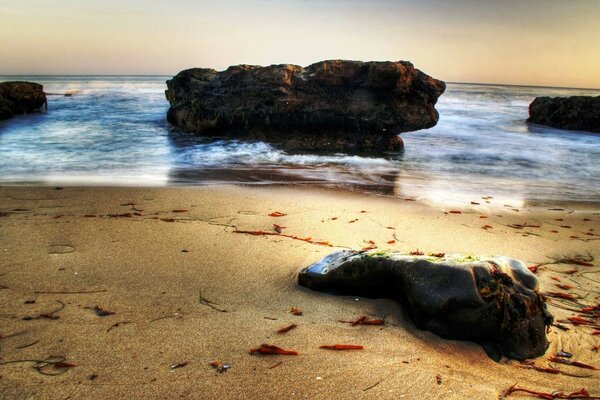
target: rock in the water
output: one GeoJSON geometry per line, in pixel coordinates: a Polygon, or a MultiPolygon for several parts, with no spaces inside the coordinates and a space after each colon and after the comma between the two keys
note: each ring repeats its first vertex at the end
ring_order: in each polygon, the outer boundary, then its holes
{"type": "Polygon", "coordinates": [[[16,114],[21,114],[34,112],[39,110],[47,105],[46,95],[43,90],[43,86],[37,83],[29,82],[14,81],[12,82],[4,82],[0,83],[0,119],[7,119],[16,114]]]}
{"type": "Polygon", "coordinates": [[[171,106],[167,114],[168,122],[185,131],[206,136],[227,136],[270,141],[293,149],[369,151],[397,151],[403,148],[399,133],[433,127],[438,122],[438,114],[434,107],[438,97],[445,91],[445,84],[416,69],[410,62],[366,62],[334,60],[320,62],[304,68],[294,65],[273,65],[265,67],[245,65],[233,66],[222,72],[199,68],[184,70],[167,82],[166,96],[171,106]]]}
{"type": "Polygon", "coordinates": [[[542,356],[548,347],[546,329],[553,321],[538,290],[538,283],[536,278],[521,261],[500,257],[488,258],[452,256],[437,257],[419,256],[409,256],[396,253],[368,253],[349,251],[340,251],[332,254],[301,271],[298,278],[299,284],[314,290],[336,294],[395,299],[403,305],[417,328],[430,331],[444,338],[471,341],[481,344],[489,356],[496,360],[503,356],[520,360],[542,356]]]}
{"type": "Polygon", "coordinates": [[[537,97],[529,106],[529,117],[528,122],[539,124],[561,129],[571,130],[586,131],[600,133],[600,96],[595,97],[587,96],[575,96],[567,98],[563,97],[537,97]]]}

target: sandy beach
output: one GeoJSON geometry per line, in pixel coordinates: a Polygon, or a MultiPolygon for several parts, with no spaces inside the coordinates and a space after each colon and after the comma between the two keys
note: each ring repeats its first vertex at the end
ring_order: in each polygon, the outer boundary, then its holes
{"type": "MultiPolygon", "coordinates": [[[[498,399],[511,385],[544,392],[588,390],[592,396],[600,396],[600,371],[549,362],[549,357],[562,350],[573,354],[573,360],[600,368],[598,349],[600,338],[589,325],[575,325],[565,318],[576,316],[578,307],[598,305],[600,296],[600,209],[587,206],[561,205],[533,208],[481,196],[450,206],[316,188],[219,186],[180,188],[8,187],[0,187],[0,393],[1,399],[158,398],[312,398],[361,398],[498,399]],[[571,294],[577,303],[549,296],[549,309],[563,329],[553,327],[548,335],[551,344],[545,356],[535,359],[535,367],[560,369],[558,375],[540,371],[513,360],[492,361],[478,344],[440,339],[434,334],[416,329],[394,301],[325,295],[297,286],[295,277],[299,270],[333,251],[345,248],[360,250],[373,244],[379,249],[509,256],[536,266],[542,292],[571,294]],[[248,354],[263,342],[299,352],[297,356],[248,354]],[[385,319],[384,326],[353,326],[337,321],[355,319],[364,315],[385,319]],[[365,346],[362,351],[325,351],[318,346],[339,343],[365,346]],[[235,230],[276,232],[274,223],[288,236],[239,234],[235,230]],[[298,326],[283,335],[276,331],[291,324],[298,326]],[[302,316],[289,313],[292,306],[302,310],[302,316]]],[[[513,393],[510,398],[527,398],[526,393],[513,393]]]]}

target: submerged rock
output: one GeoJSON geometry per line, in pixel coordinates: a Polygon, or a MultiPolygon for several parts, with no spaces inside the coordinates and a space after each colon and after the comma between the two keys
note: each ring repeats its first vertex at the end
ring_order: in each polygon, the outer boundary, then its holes
{"type": "Polygon", "coordinates": [[[548,97],[537,97],[529,106],[529,117],[528,122],[539,124],[561,129],[585,131],[600,133],[600,96],[595,97],[587,96],[574,96],[569,98],[559,97],[552,98],[548,97]]]}
{"type": "Polygon", "coordinates": [[[549,345],[546,336],[546,327],[550,325],[553,319],[538,291],[538,283],[536,278],[521,261],[501,257],[487,258],[451,256],[443,257],[409,256],[396,253],[366,253],[350,251],[340,251],[332,254],[301,271],[298,278],[299,284],[314,290],[344,295],[394,299],[403,305],[417,328],[430,331],[444,338],[471,341],[481,344],[491,358],[498,360],[503,356],[520,360],[537,357],[544,354],[549,345]]]}
{"type": "Polygon", "coordinates": [[[37,83],[17,81],[5,82],[0,83],[0,119],[7,119],[16,114],[21,114],[34,112],[39,110],[43,107],[47,106],[46,96],[43,90],[43,86],[37,83]]]}
{"type": "Polygon", "coordinates": [[[445,91],[445,84],[419,71],[409,62],[367,62],[332,60],[313,64],[305,68],[288,64],[263,67],[246,65],[232,66],[222,72],[199,68],[184,70],[167,82],[166,96],[171,106],[167,114],[168,122],[185,131],[205,136],[226,136],[270,141],[294,149],[376,151],[397,151],[403,148],[398,133],[433,127],[438,122],[438,114],[434,107],[438,97],[445,91]]]}

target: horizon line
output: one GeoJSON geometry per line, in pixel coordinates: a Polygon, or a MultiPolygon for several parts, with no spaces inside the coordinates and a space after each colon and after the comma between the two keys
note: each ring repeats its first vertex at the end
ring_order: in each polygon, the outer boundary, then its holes
{"type": "MultiPolygon", "coordinates": [[[[0,77],[56,77],[60,76],[69,77],[149,77],[173,77],[176,75],[164,74],[0,74],[0,77]]],[[[556,89],[566,89],[589,90],[600,90],[600,88],[559,86],[538,85],[526,84],[478,82],[456,81],[445,81],[441,81],[448,84],[465,84],[489,86],[498,86],[521,87],[535,88],[556,89]]]]}

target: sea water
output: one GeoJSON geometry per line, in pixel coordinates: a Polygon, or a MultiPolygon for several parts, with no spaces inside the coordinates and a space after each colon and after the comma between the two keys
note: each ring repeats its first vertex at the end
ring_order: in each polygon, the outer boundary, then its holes
{"type": "Polygon", "coordinates": [[[48,94],[48,111],[0,121],[0,184],[91,185],[190,185],[234,182],[258,184],[281,183],[321,185],[356,188],[407,198],[441,201],[477,199],[484,194],[524,202],[558,202],[563,201],[600,202],[600,134],[568,131],[527,124],[528,106],[536,96],[600,95],[600,90],[592,90],[450,83],[436,106],[441,118],[435,128],[402,134],[406,151],[384,157],[333,153],[326,154],[290,153],[264,142],[208,139],[185,134],[171,128],[165,119],[168,106],[164,93],[166,76],[40,76],[14,77],[0,76],[0,80],[27,80],[41,83],[48,94]]]}

